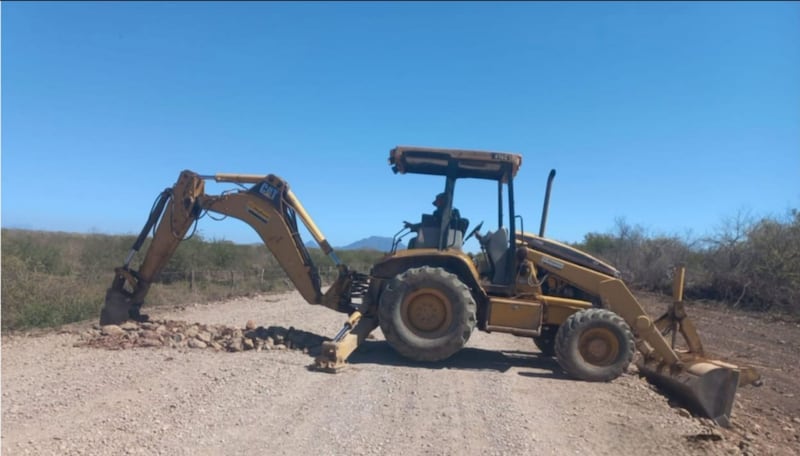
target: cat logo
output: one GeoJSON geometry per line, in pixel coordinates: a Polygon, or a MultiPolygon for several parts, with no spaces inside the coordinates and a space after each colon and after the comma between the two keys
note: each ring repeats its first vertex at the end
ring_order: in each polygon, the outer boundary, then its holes
{"type": "Polygon", "coordinates": [[[280,193],[278,189],[265,182],[260,185],[259,192],[265,196],[270,200],[277,201],[280,193]]]}

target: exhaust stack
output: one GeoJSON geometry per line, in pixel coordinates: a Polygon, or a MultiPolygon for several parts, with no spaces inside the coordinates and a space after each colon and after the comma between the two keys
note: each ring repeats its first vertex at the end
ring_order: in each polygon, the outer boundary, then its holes
{"type": "Polygon", "coordinates": [[[549,208],[549,203],[552,184],[554,178],[556,174],[556,169],[551,169],[548,177],[543,207],[540,228],[539,233],[539,237],[544,237],[546,224],[549,208]]]}

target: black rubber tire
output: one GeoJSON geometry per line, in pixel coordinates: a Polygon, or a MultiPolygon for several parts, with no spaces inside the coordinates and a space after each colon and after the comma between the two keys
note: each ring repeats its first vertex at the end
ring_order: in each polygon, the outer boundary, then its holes
{"type": "Polygon", "coordinates": [[[555,341],[555,353],[558,364],[571,376],[584,381],[603,382],[612,380],[620,376],[626,369],[632,360],[635,348],[634,337],[629,327],[620,316],[609,310],[592,308],[579,311],[570,316],[558,330],[555,341]]]}
{"type": "Polygon", "coordinates": [[[533,337],[533,341],[543,356],[550,357],[555,356],[555,342],[558,326],[552,325],[543,325],[540,336],[533,337]]]}
{"type": "Polygon", "coordinates": [[[443,360],[450,357],[464,347],[476,325],[476,305],[468,287],[455,275],[441,268],[425,267],[413,268],[399,274],[388,283],[380,298],[378,315],[380,327],[389,345],[402,356],[412,360],[431,362],[443,360]],[[427,328],[421,327],[430,322],[435,326],[427,328]],[[415,326],[412,317],[421,323],[415,326]],[[426,319],[431,314],[432,318],[426,319]]]}

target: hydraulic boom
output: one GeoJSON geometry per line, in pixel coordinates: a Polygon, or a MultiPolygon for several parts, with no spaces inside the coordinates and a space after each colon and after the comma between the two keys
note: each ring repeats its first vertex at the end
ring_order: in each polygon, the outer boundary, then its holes
{"type": "MultiPolygon", "coordinates": [[[[357,309],[352,299],[362,297],[367,287],[368,276],[352,271],[341,262],[324,236],[284,180],[272,174],[266,176],[239,174],[200,175],[185,169],[174,185],[160,194],[143,228],[121,267],[116,268],[112,286],[108,289],[100,318],[100,325],[117,324],[129,319],[145,322],[148,317],[140,312],[150,287],[195,222],[208,211],[241,219],[256,231],[305,300],[311,304],[324,306],[341,313],[353,314],[357,309]],[[304,224],[324,253],[332,259],[339,271],[338,277],[324,294],[321,290],[321,281],[318,271],[298,233],[297,218],[304,224]],[[247,189],[219,195],[207,195],[204,190],[205,180],[253,185],[247,189]],[[152,241],[138,270],[132,269],[131,263],[152,229],[152,241]]],[[[351,317],[345,326],[353,329],[362,314],[357,312],[356,318],[351,317]]],[[[347,339],[349,330],[336,337],[341,341],[347,339]]],[[[333,347],[333,356],[346,357],[333,347]]]]}

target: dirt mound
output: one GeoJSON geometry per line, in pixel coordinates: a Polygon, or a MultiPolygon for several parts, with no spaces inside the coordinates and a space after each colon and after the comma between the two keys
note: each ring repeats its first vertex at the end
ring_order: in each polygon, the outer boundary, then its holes
{"type": "Polygon", "coordinates": [[[139,347],[158,347],[208,349],[229,352],[239,352],[247,350],[297,350],[314,355],[318,354],[322,343],[331,339],[291,327],[287,328],[276,326],[256,326],[252,321],[248,321],[244,328],[221,325],[210,325],[172,320],[154,320],[142,323],[128,322],[118,325],[97,326],[80,334],[80,339],[74,346],[118,350],[139,347]]]}

